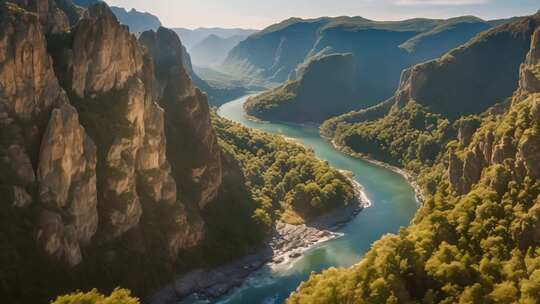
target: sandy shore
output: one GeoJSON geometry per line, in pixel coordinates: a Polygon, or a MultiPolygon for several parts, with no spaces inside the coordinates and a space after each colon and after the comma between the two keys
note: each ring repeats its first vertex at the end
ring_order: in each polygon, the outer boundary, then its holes
{"type": "Polygon", "coordinates": [[[234,288],[240,286],[247,277],[255,271],[264,266],[275,267],[282,267],[292,263],[302,256],[304,252],[319,244],[343,236],[338,230],[354,218],[363,208],[369,207],[371,203],[365,194],[362,186],[350,176],[348,176],[354,186],[355,200],[346,206],[330,212],[302,225],[293,225],[281,222],[276,223],[271,234],[263,248],[234,262],[210,270],[198,269],[180,276],[172,283],[157,292],[145,302],[154,304],[173,303],[189,303],[195,298],[205,298],[214,299],[226,294],[234,288]]]}

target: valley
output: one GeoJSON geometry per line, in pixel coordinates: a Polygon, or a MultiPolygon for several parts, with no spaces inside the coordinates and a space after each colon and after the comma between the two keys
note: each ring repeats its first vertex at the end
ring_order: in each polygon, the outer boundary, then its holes
{"type": "Polygon", "coordinates": [[[280,1],[283,11],[261,2],[266,14],[260,17],[252,3],[169,2],[157,0],[150,13],[144,0],[124,9],[120,0],[0,0],[0,296],[5,303],[94,304],[219,304],[436,303],[534,304],[540,302],[540,16],[536,3],[526,0],[502,13],[505,3],[449,4],[445,1],[345,2],[336,7],[313,6],[311,12],[280,1]],[[361,6],[376,19],[327,13],[356,11],[361,6]],[[394,10],[400,18],[374,13],[394,10]]]}
{"type": "Polygon", "coordinates": [[[337,231],[342,235],[336,239],[325,242],[305,252],[303,256],[287,263],[274,265],[266,265],[248,278],[240,287],[218,301],[218,303],[255,303],[259,302],[278,303],[283,302],[299,283],[307,278],[312,271],[318,272],[329,267],[347,267],[356,263],[359,259],[370,247],[372,243],[386,233],[396,233],[401,226],[407,225],[419,206],[416,200],[414,190],[402,176],[392,171],[365,161],[347,156],[334,149],[331,144],[320,137],[316,126],[280,123],[260,123],[249,120],[244,116],[243,105],[249,97],[247,96],[223,105],[218,111],[219,115],[249,127],[276,134],[290,138],[314,150],[317,157],[326,161],[335,168],[353,171],[354,179],[363,186],[366,194],[371,203],[369,207],[363,210],[351,221],[337,231]]]}

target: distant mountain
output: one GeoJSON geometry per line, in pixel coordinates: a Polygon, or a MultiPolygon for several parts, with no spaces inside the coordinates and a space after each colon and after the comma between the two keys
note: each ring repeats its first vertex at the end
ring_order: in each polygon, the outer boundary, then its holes
{"type": "MultiPolygon", "coordinates": [[[[344,113],[351,110],[365,108],[390,97],[399,84],[401,71],[409,66],[441,56],[449,50],[465,43],[479,33],[492,27],[491,23],[472,16],[465,16],[446,20],[432,19],[415,19],[393,22],[372,21],[361,17],[348,17],[305,19],[292,18],[271,26],[239,43],[230,53],[224,65],[227,72],[236,75],[248,75],[253,78],[279,83],[288,80],[298,81],[298,66],[310,61],[310,57],[336,53],[352,53],[354,57],[354,71],[352,80],[355,84],[355,92],[346,100],[329,97],[322,99],[320,92],[337,92],[339,89],[326,85],[314,87],[313,98],[309,100],[310,109],[292,105],[298,100],[293,95],[287,104],[276,100],[274,106],[286,108],[278,110],[270,106],[271,101],[265,100],[266,107],[260,107],[257,113],[261,118],[283,120],[279,113],[285,113],[290,120],[303,121],[310,116],[310,120],[321,121],[337,113],[344,113]],[[326,113],[317,109],[333,103],[332,111],[326,113]],[[317,112],[315,116],[309,114],[304,111],[317,112]],[[266,114],[263,108],[273,109],[266,114]]],[[[256,100],[250,104],[255,107],[256,100]]],[[[505,23],[497,20],[496,24],[505,23]]],[[[276,91],[284,89],[280,87],[276,91]]]]}
{"type": "MultiPolygon", "coordinates": [[[[443,123],[438,127],[432,123],[441,120],[452,123],[469,115],[477,115],[498,104],[503,105],[518,87],[520,66],[525,59],[531,44],[531,37],[540,19],[540,14],[494,28],[479,35],[466,44],[449,52],[440,58],[413,66],[403,72],[401,82],[393,97],[377,106],[336,117],[326,121],[320,129],[324,136],[333,138],[337,144],[348,147],[356,151],[375,155],[382,160],[402,165],[417,155],[415,149],[422,150],[414,143],[400,144],[405,139],[410,140],[424,133],[428,137],[434,134],[445,136],[442,131],[443,123]],[[402,127],[394,127],[401,123],[402,127]]],[[[428,149],[434,151],[433,145],[438,140],[426,141],[431,145],[428,149]]],[[[434,159],[423,158],[423,163],[434,159]]],[[[437,149],[443,148],[444,144],[440,144],[437,149]]],[[[432,156],[437,154],[427,153],[432,156]]]]}
{"type": "Polygon", "coordinates": [[[327,115],[337,115],[342,107],[341,102],[346,102],[354,97],[354,73],[355,59],[352,53],[346,54],[335,54],[312,57],[299,71],[299,75],[297,80],[287,82],[276,89],[268,91],[258,96],[249,99],[244,106],[249,115],[266,119],[277,117],[282,120],[291,121],[315,121],[327,115]],[[316,108],[312,106],[314,100],[329,101],[319,103],[316,108]]]}
{"type": "Polygon", "coordinates": [[[240,42],[248,37],[245,35],[235,35],[227,38],[223,38],[215,34],[211,34],[191,48],[190,52],[192,56],[193,63],[198,66],[213,66],[220,65],[226,58],[229,52],[240,42]]]}
{"type": "Polygon", "coordinates": [[[184,65],[195,85],[208,95],[210,105],[215,106],[219,106],[225,102],[246,94],[248,89],[255,88],[247,82],[226,74],[208,68],[208,67],[221,64],[231,49],[250,34],[256,32],[256,30],[246,29],[206,28],[198,28],[194,30],[182,28],[175,28],[174,30],[181,39],[184,50],[184,65]],[[214,79],[209,81],[200,77],[195,71],[192,63],[205,67],[205,75],[211,75],[214,79]],[[213,77],[219,74],[219,77],[213,77]]]}
{"type": "MultiPolygon", "coordinates": [[[[245,94],[246,90],[243,86],[236,84],[213,84],[211,85],[196,74],[193,69],[191,56],[184,44],[184,40],[181,39],[183,52],[182,59],[186,70],[196,86],[208,95],[208,100],[211,105],[218,106],[224,102],[235,98],[245,94]]],[[[129,26],[130,32],[135,33],[139,33],[150,30],[156,31],[162,26],[159,18],[149,13],[136,11],[135,9],[128,10],[118,7],[109,7],[120,23],[129,26]]],[[[198,29],[201,31],[206,30],[210,30],[227,35],[238,32],[242,33],[246,31],[241,29],[198,29]]],[[[218,38],[228,42],[224,44],[231,49],[236,45],[238,40],[242,40],[237,36],[232,36],[226,39],[218,38]]],[[[86,6],[101,1],[95,0],[86,0],[88,1],[79,0],[77,4],[80,6],[86,6]]],[[[209,44],[210,49],[206,53],[207,58],[211,55],[212,49],[209,44]]],[[[223,52],[225,52],[222,47],[221,56],[224,58],[223,52]]],[[[215,46],[216,51],[219,46],[215,46]]]]}
{"type": "Polygon", "coordinates": [[[219,106],[224,103],[246,94],[247,88],[240,84],[234,84],[229,81],[219,81],[218,83],[214,82],[210,83],[198,76],[193,67],[191,56],[184,45],[182,45],[182,55],[183,65],[196,87],[208,95],[208,103],[212,106],[219,106]]]}
{"type": "Polygon", "coordinates": [[[88,7],[90,5],[100,2],[100,0],[73,0],[72,2],[77,5],[83,7],[88,7]]]}
{"type": "Polygon", "coordinates": [[[161,25],[159,18],[149,13],[145,12],[140,12],[134,9],[128,11],[124,8],[111,6],[111,9],[117,18],[120,23],[124,24],[129,26],[131,32],[138,33],[143,32],[149,30],[157,30],[161,25]]]}
{"type": "Polygon", "coordinates": [[[473,37],[474,35],[491,27],[491,23],[482,20],[473,16],[465,16],[442,21],[441,23],[430,30],[417,35],[400,45],[400,48],[404,49],[415,56],[418,62],[426,58],[435,58],[441,55],[441,51],[449,50],[464,43],[467,40],[473,37]]]}
{"type": "Polygon", "coordinates": [[[178,35],[181,39],[183,43],[189,50],[197,44],[205,39],[210,35],[214,35],[224,39],[230,38],[234,36],[241,36],[246,37],[258,31],[254,29],[228,28],[199,28],[195,29],[179,28],[172,28],[178,35]]]}

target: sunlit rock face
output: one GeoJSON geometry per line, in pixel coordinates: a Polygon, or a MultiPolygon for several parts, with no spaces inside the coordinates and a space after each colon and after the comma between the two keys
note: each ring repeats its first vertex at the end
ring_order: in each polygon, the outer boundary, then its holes
{"type": "Polygon", "coordinates": [[[106,254],[113,256],[121,250],[140,250],[162,254],[171,262],[176,261],[179,251],[197,246],[205,238],[206,226],[199,212],[215,198],[221,185],[221,156],[216,136],[210,124],[210,112],[205,95],[194,86],[183,66],[185,52],[176,34],[164,29],[154,33],[156,46],[171,46],[160,53],[150,52],[151,45],[142,45],[126,26],[121,25],[105,3],[97,3],[85,9],[75,6],[69,1],[17,1],[5,4],[1,13],[0,50],[0,174],[0,193],[9,199],[10,208],[21,208],[32,214],[32,237],[46,256],[69,267],[84,265],[85,258],[99,258],[84,252],[103,244],[114,249],[106,254]],[[116,248],[116,244],[127,235],[137,241],[124,248],[116,248]],[[155,237],[156,221],[159,226],[160,240],[147,239],[155,237]],[[152,242],[153,247],[140,246],[152,242]]]}
{"type": "MultiPolygon", "coordinates": [[[[480,33],[491,28],[495,23],[482,20],[471,15],[444,20],[426,19],[414,19],[395,22],[378,22],[359,17],[346,17],[307,19],[292,18],[271,26],[248,37],[231,50],[224,66],[231,74],[237,74],[253,79],[286,84],[270,90],[258,99],[253,99],[253,108],[258,107],[250,114],[264,120],[304,122],[311,121],[321,122],[334,116],[367,108],[392,97],[400,82],[400,75],[403,70],[420,63],[435,59],[455,48],[459,47],[480,33]],[[298,80],[305,66],[321,55],[352,54],[355,60],[342,67],[337,62],[333,69],[319,70],[319,79],[333,75],[344,83],[354,83],[353,88],[345,88],[330,81],[313,90],[318,93],[310,99],[310,113],[306,113],[306,107],[297,104],[305,104],[287,82],[298,80]],[[324,91],[335,93],[325,95],[324,91]]],[[[502,24],[508,20],[499,20],[502,24]]]]}
{"type": "MultiPolygon", "coordinates": [[[[39,220],[35,223],[35,232],[37,240],[46,253],[65,261],[70,265],[77,265],[81,260],[80,245],[88,243],[97,230],[96,163],[95,146],[79,122],[76,110],[69,105],[67,95],[58,83],[47,48],[44,32],[51,30],[47,9],[53,9],[60,13],[53,3],[49,4],[45,1],[37,3],[38,14],[31,13],[12,3],[3,11],[0,56],[2,63],[0,69],[0,117],[2,141],[0,149],[2,172],[2,184],[6,185],[14,207],[27,208],[34,202],[39,203],[37,210],[39,220]]],[[[62,24],[69,27],[69,23],[62,24]]]]}
{"type": "Polygon", "coordinates": [[[98,223],[96,182],[96,147],[79,122],[77,111],[71,106],[66,104],[61,107],[52,111],[50,121],[43,137],[39,159],[38,175],[39,189],[39,200],[44,205],[60,209],[63,215],[46,210],[42,211],[40,224],[37,234],[38,241],[43,244],[47,253],[63,258],[71,265],[75,265],[81,262],[80,244],[85,245],[89,243],[96,232],[98,223]]]}
{"type": "Polygon", "coordinates": [[[149,31],[142,34],[140,38],[141,43],[146,46],[150,53],[155,66],[155,73],[158,80],[160,94],[159,103],[165,110],[167,142],[167,154],[173,168],[173,172],[179,187],[189,200],[193,201],[201,208],[215,198],[221,183],[222,175],[219,146],[210,122],[210,112],[206,96],[198,89],[193,84],[184,65],[185,61],[185,50],[176,34],[171,30],[160,27],[157,32],[149,31]]]}

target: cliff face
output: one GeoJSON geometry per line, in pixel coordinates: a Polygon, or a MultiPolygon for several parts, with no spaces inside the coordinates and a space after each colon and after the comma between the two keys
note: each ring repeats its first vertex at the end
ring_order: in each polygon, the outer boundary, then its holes
{"type": "Polygon", "coordinates": [[[206,96],[194,86],[184,66],[184,49],[177,35],[171,30],[160,28],[157,32],[146,32],[141,35],[140,40],[147,48],[153,59],[156,77],[160,85],[160,96],[159,103],[165,110],[167,142],[167,154],[171,162],[176,179],[179,183],[179,188],[193,200],[202,208],[215,197],[221,182],[221,171],[220,154],[216,136],[211,126],[210,117],[210,112],[206,96]]]}
{"type": "Polygon", "coordinates": [[[531,49],[528,54],[525,61],[522,65],[520,71],[520,80],[519,85],[520,93],[524,94],[537,92],[540,91],[540,84],[539,80],[540,76],[540,62],[540,35],[537,29],[531,39],[531,49]]]}
{"type": "Polygon", "coordinates": [[[96,162],[95,147],[80,124],[76,110],[69,104],[66,94],[57,81],[47,49],[42,18],[21,9],[13,4],[9,4],[2,10],[1,57],[0,80],[2,89],[0,103],[0,109],[2,120],[2,141],[0,148],[2,159],[2,187],[5,197],[11,197],[14,206],[25,208],[37,201],[37,215],[39,219],[35,227],[36,238],[47,254],[64,260],[71,265],[77,265],[81,260],[80,243],[87,243],[96,231],[97,223],[95,180],[95,168],[96,162]],[[62,220],[60,214],[65,214],[66,221],[62,220]]]}
{"type": "Polygon", "coordinates": [[[78,265],[82,260],[81,250],[80,246],[89,244],[97,229],[98,224],[96,178],[96,147],[79,122],[76,110],[67,103],[52,111],[50,120],[42,139],[37,176],[39,196],[38,200],[46,206],[52,207],[56,212],[45,208],[41,213],[37,231],[37,240],[43,247],[46,253],[66,261],[71,265],[78,265]]]}
{"type": "Polygon", "coordinates": [[[187,252],[200,245],[206,237],[207,225],[204,212],[217,198],[223,181],[221,151],[210,121],[210,112],[206,96],[194,86],[184,67],[184,50],[177,36],[165,28],[143,34],[140,41],[121,25],[105,3],[96,4],[83,11],[68,1],[2,3],[0,14],[0,163],[1,226],[0,242],[9,254],[2,257],[1,271],[9,278],[20,277],[28,281],[22,286],[1,285],[15,300],[44,299],[73,286],[111,286],[120,282],[142,292],[175,271],[175,263],[187,268],[194,266],[178,260],[179,254],[187,252]],[[54,16],[70,14],[72,8],[81,14],[76,22],[54,16]],[[53,281],[44,277],[53,268],[58,270],[53,281]],[[30,269],[38,273],[33,281],[26,274],[30,269]],[[97,274],[105,268],[108,274],[95,281],[97,274]],[[24,297],[13,290],[25,287],[24,297]],[[145,283],[139,279],[144,272],[149,276],[145,283]],[[129,266],[130,272],[121,270],[129,266]]]}
{"type": "Polygon", "coordinates": [[[67,61],[61,74],[71,76],[65,85],[75,104],[83,116],[83,122],[99,148],[98,152],[100,180],[98,184],[101,208],[107,214],[100,219],[105,228],[103,232],[106,237],[118,237],[138,224],[142,213],[140,189],[151,189],[145,192],[148,200],[158,203],[174,204],[176,200],[176,188],[165,153],[164,112],[156,103],[157,95],[153,86],[153,68],[147,55],[136,39],[129,32],[127,27],[121,26],[105,4],[99,4],[90,7],[72,32],[72,49],[64,49],[62,53],[71,55],[63,59],[67,61]],[[100,120],[99,126],[95,120],[98,116],[100,120]],[[102,115],[108,111],[108,115],[102,115]]]}
{"type": "Polygon", "coordinates": [[[110,8],[118,19],[119,22],[123,24],[128,25],[131,31],[135,33],[140,33],[149,30],[156,30],[162,25],[158,17],[149,13],[145,12],[140,12],[134,9],[127,11],[126,9],[119,7],[114,7],[114,6],[110,8]]]}
{"type": "Polygon", "coordinates": [[[460,141],[463,146],[468,147],[463,151],[458,151],[463,156],[459,157],[453,149],[449,153],[449,164],[447,173],[453,190],[459,195],[468,193],[475,184],[479,182],[485,169],[495,170],[488,182],[501,194],[506,192],[508,182],[512,180],[522,180],[526,176],[536,179],[540,178],[540,138],[537,130],[540,120],[540,101],[539,97],[540,89],[539,82],[540,76],[537,72],[540,65],[540,54],[537,50],[540,46],[540,28],[537,28],[532,35],[530,51],[520,69],[520,77],[519,86],[512,100],[512,105],[508,113],[503,116],[495,126],[485,126],[476,132],[471,143],[460,141]],[[526,119],[520,126],[516,126],[514,130],[505,128],[505,124],[510,126],[514,125],[513,117],[518,117],[526,119]]]}
{"type": "Polygon", "coordinates": [[[40,23],[46,33],[59,33],[68,31],[71,25],[75,23],[80,16],[82,11],[70,1],[61,0],[63,1],[47,0],[38,1],[30,0],[15,0],[10,2],[15,3],[37,14],[40,23]]]}

